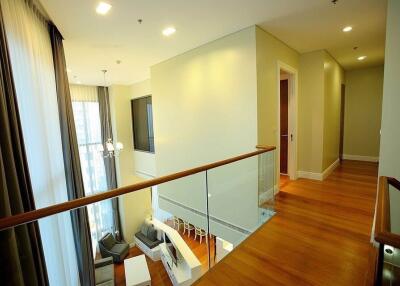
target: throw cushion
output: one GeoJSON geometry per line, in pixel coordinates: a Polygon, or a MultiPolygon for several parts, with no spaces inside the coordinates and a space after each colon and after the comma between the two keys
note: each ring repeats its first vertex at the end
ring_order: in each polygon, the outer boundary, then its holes
{"type": "Polygon", "coordinates": [[[151,241],[145,236],[140,232],[139,232],[135,234],[135,237],[146,246],[151,249],[159,245],[159,244],[163,242],[161,240],[151,241]]]}
{"type": "Polygon", "coordinates": [[[148,231],[147,236],[149,240],[153,242],[157,240],[157,233],[156,229],[152,226],[151,225],[148,229],[148,231]]]}
{"type": "Polygon", "coordinates": [[[118,243],[116,244],[115,244],[111,250],[112,252],[117,253],[120,255],[122,255],[128,252],[129,250],[129,245],[124,243],[118,243]]]}
{"type": "Polygon", "coordinates": [[[144,223],[143,223],[141,227],[141,233],[145,236],[147,236],[148,232],[148,226],[149,228],[148,224],[144,223]]]}
{"type": "Polygon", "coordinates": [[[115,245],[115,241],[113,236],[110,233],[106,235],[102,240],[102,242],[104,246],[107,250],[109,250],[115,245]]]}

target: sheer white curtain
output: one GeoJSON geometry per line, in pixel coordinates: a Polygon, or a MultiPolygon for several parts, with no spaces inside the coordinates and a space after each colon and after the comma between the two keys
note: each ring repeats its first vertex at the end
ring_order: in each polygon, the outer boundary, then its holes
{"type": "MultiPolygon", "coordinates": [[[[107,182],[103,154],[99,149],[103,143],[101,132],[97,87],[92,86],[74,85],[70,85],[70,89],[79,149],[83,179],[85,188],[85,194],[89,195],[101,192],[107,191],[107,182]]],[[[111,200],[107,200],[88,206],[88,211],[94,257],[98,245],[98,241],[106,232],[114,233],[114,225],[112,204],[111,200]]]]}
{"type": "MultiPolygon", "coordinates": [[[[51,45],[47,23],[33,10],[32,6],[23,0],[1,0],[2,7],[14,78],[28,162],[33,188],[36,207],[39,208],[68,200],[67,195],[59,121],[55,79],[51,45]]],[[[80,285],[70,216],[69,212],[39,220],[39,222],[50,285],[80,285]]]]}

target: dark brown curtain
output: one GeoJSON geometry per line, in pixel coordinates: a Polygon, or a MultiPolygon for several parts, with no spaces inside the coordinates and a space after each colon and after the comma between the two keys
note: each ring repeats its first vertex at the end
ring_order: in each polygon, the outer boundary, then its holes
{"type": "MultiPolygon", "coordinates": [[[[6,39],[2,13],[0,8],[0,128],[1,132],[0,141],[0,217],[13,215],[35,209],[33,194],[25,151],[14,84],[6,39]]],[[[0,231],[0,285],[49,285],[47,273],[38,224],[34,222],[6,230],[0,231]]]]}
{"type": "MultiPolygon", "coordinates": [[[[105,141],[113,138],[110,112],[110,108],[108,87],[104,87],[98,86],[98,93],[99,109],[101,125],[101,130],[103,142],[107,142],[105,141]]],[[[106,175],[108,190],[117,188],[115,161],[115,157],[104,157],[104,160],[106,175]]],[[[118,198],[114,198],[112,201],[113,213],[114,227],[115,235],[118,240],[122,240],[122,236],[119,212],[119,205],[118,198]]]]}
{"type": "MultiPolygon", "coordinates": [[[[71,98],[69,89],[63,45],[63,39],[59,31],[54,25],[50,24],[50,33],[52,48],[55,73],[58,103],[63,151],[68,196],[69,200],[80,198],[85,194],[80,162],[79,152],[74,121],[71,98]]],[[[71,216],[74,238],[79,270],[81,285],[95,285],[94,267],[90,231],[87,210],[86,208],[81,208],[70,212],[71,216]]]]}

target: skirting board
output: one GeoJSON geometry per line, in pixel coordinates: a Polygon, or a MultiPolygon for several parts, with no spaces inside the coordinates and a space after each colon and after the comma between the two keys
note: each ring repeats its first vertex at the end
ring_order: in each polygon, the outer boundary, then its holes
{"type": "Polygon", "coordinates": [[[371,162],[377,162],[379,161],[379,157],[368,156],[352,155],[347,154],[343,154],[343,159],[348,160],[362,161],[371,162]]]}
{"type": "Polygon", "coordinates": [[[340,162],[339,158],[331,164],[328,168],[326,168],[322,174],[322,180],[323,180],[327,177],[339,166],[340,162]]]}
{"type": "Polygon", "coordinates": [[[333,171],[339,164],[339,159],[338,159],[335,161],[327,168],[321,173],[308,172],[304,171],[298,171],[298,177],[303,178],[309,179],[322,181],[323,180],[330,175],[333,171]]]}
{"type": "Polygon", "coordinates": [[[322,173],[318,173],[303,171],[298,171],[298,177],[300,178],[304,178],[313,180],[317,180],[322,181],[323,177],[322,178],[322,173]]]}

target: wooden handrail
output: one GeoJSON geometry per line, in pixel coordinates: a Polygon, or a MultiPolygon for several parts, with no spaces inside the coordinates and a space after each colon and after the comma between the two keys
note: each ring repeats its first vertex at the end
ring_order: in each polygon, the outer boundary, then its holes
{"type": "Polygon", "coordinates": [[[265,146],[255,151],[227,159],[208,164],[171,174],[119,188],[105,192],[53,205],[43,208],[6,217],[0,218],[0,231],[9,228],[37,220],[41,218],[71,210],[101,201],[137,191],[164,183],[205,171],[258,155],[277,149],[273,146],[265,146]]]}
{"type": "Polygon", "coordinates": [[[377,202],[376,216],[375,235],[375,240],[382,244],[386,244],[400,249],[400,235],[394,234],[391,230],[390,209],[389,186],[390,184],[400,192],[400,182],[394,178],[382,176],[379,179],[379,184],[377,202]]]}

